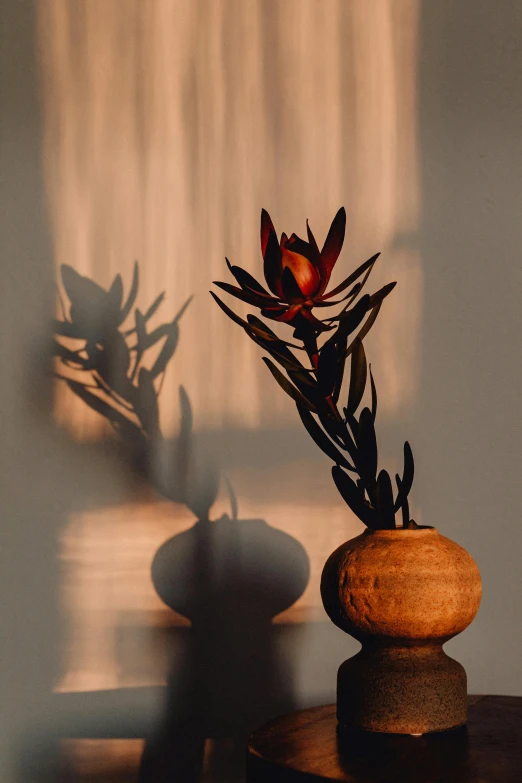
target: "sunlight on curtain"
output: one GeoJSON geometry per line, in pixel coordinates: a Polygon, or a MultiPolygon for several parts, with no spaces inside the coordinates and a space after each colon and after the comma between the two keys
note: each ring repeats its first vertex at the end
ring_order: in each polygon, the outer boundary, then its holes
{"type": "MultiPolygon", "coordinates": [[[[277,393],[257,349],[215,306],[207,293],[213,279],[226,279],[225,255],[259,276],[261,269],[258,233],[261,206],[269,210],[279,231],[304,233],[306,217],[321,238],[340,205],[347,206],[347,239],[338,266],[339,277],[377,251],[383,252],[373,285],[396,278],[400,284],[385,306],[369,346],[380,394],[381,411],[394,412],[411,404],[417,389],[422,283],[415,235],[419,213],[416,126],[416,46],[417,0],[346,2],[342,0],[212,0],[124,0],[46,0],[41,4],[40,25],[44,80],[45,156],[56,263],[68,263],[107,286],[117,271],[129,282],[134,258],[142,264],[142,300],[148,302],[162,289],[169,295],[164,311],[174,314],[190,294],[195,297],[182,323],[182,336],[162,397],[164,427],[173,430],[177,422],[177,384],[184,383],[192,400],[198,426],[210,428],[297,425],[292,404],[277,393]]],[[[60,416],[73,421],[80,434],[94,417],[60,390],[60,416]]]]}
{"type": "MultiPolygon", "coordinates": [[[[422,269],[416,240],[420,211],[416,103],[418,0],[73,0],[40,0],[39,25],[45,128],[44,151],[51,226],[57,267],[64,262],[107,287],[118,271],[129,286],[134,258],[141,262],[141,304],[148,304],[162,290],[168,291],[163,318],[172,317],[191,294],[195,296],[182,320],[180,341],[160,397],[163,431],[173,433],[178,427],[178,384],[184,384],[193,405],[196,430],[223,432],[299,429],[294,406],[276,386],[261,360],[261,352],[213,303],[208,293],[212,280],[226,279],[225,256],[260,276],[259,221],[261,207],[268,209],[279,232],[304,234],[306,217],[321,242],[337,209],[344,204],[348,214],[346,242],[335,271],[334,284],[378,250],[383,254],[372,276],[374,290],[389,280],[399,281],[366,344],[379,391],[379,413],[386,420],[409,408],[416,398],[421,359],[422,269]]],[[[193,519],[183,508],[159,503],[95,511],[75,516],[62,540],[64,595],[72,628],[62,690],[84,690],[163,681],[163,668],[147,631],[177,622],[156,597],[150,579],[150,559],[166,537],[187,528],[193,519]],[[140,672],[134,667],[137,660],[148,661],[140,672]]],[[[319,602],[318,579],[327,554],[361,528],[329,486],[328,464],[324,462],[323,493],[311,496],[317,465],[308,464],[303,471],[301,501],[289,489],[296,466],[264,468],[264,487],[241,498],[242,514],[264,519],[298,539],[310,555],[312,576],[304,596],[285,616],[299,620],[319,602]]],[[[56,418],[81,438],[100,436],[104,422],[61,386],[56,387],[56,418]]]]}

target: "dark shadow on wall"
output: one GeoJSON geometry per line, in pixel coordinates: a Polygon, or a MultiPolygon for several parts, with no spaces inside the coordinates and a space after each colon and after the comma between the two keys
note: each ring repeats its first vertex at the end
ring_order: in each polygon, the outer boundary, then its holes
{"type": "Polygon", "coordinates": [[[220,470],[208,457],[198,461],[192,434],[192,413],[187,394],[180,389],[182,419],[179,439],[165,444],[167,455],[153,461],[162,471],[152,479],[164,496],[185,504],[199,517],[190,529],[166,541],[157,552],[152,563],[152,578],[156,591],[166,605],[191,622],[188,634],[173,628],[171,641],[177,652],[169,675],[163,716],[158,727],[147,738],[140,771],[141,783],[159,783],[177,779],[195,783],[202,779],[206,740],[213,740],[214,751],[206,760],[206,772],[218,780],[244,780],[245,748],[249,733],[260,723],[277,714],[290,711],[296,707],[292,671],[278,649],[273,618],[291,606],[301,596],[308,582],[310,569],[308,557],[302,545],[292,537],[259,519],[240,519],[234,490],[228,485],[232,513],[213,521],[210,514],[219,488],[220,470]]]}
{"type": "Polygon", "coordinates": [[[176,779],[191,781],[200,781],[206,740],[213,740],[216,750],[208,761],[217,780],[243,780],[246,739],[253,728],[274,715],[290,711],[296,707],[292,672],[277,650],[276,637],[278,630],[272,621],[275,616],[293,604],[305,589],[309,574],[308,558],[303,548],[295,539],[259,520],[244,520],[225,516],[215,521],[199,520],[187,531],[169,540],[160,548],[153,562],[152,575],[157,591],[167,605],[190,620],[191,626],[182,654],[169,678],[164,716],[159,729],[148,739],[142,762],[140,780],[146,783],[176,779]]]}
{"type": "Polygon", "coordinates": [[[51,691],[62,667],[63,632],[58,561],[59,538],[69,513],[102,504],[120,502],[125,493],[125,471],[110,448],[77,445],[53,425],[49,344],[54,298],[54,272],[47,223],[42,166],[42,139],[38,75],[35,55],[34,2],[22,0],[2,7],[0,30],[1,85],[0,142],[2,174],[0,324],[2,379],[0,386],[1,437],[0,442],[0,494],[2,529],[1,564],[3,598],[0,610],[0,626],[2,630],[2,694],[0,710],[0,780],[5,781],[33,781],[36,776],[29,757],[47,754],[59,731],[51,691]]]}

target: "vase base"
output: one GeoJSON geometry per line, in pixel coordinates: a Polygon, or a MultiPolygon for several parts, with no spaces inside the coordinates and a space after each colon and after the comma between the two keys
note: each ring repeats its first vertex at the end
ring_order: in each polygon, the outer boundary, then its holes
{"type": "Polygon", "coordinates": [[[364,646],[360,652],[343,663],[338,672],[337,713],[338,721],[347,730],[363,730],[372,732],[419,735],[456,729],[463,726],[467,719],[467,683],[465,670],[459,663],[445,654],[440,644],[418,647],[401,647],[369,648],[364,646]]]}

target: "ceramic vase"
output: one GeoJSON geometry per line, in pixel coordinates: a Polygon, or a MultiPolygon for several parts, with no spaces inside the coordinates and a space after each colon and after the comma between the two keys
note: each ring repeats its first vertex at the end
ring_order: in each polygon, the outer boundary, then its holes
{"type": "Polygon", "coordinates": [[[412,529],[369,530],[341,545],[326,562],[321,581],[322,599],[330,620],[363,644],[360,652],[342,664],[338,672],[337,713],[339,724],[345,728],[390,733],[419,734],[453,729],[465,724],[467,717],[467,680],[463,666],[443,652],[443,644],[466,628],[476,615],[481,599],[481,578],[473,558],[460,546],[429,526],[412,529]]]}

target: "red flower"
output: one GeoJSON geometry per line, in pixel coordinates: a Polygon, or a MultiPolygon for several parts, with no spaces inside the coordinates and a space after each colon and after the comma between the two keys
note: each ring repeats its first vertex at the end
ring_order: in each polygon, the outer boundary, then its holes
{"type": "MultiPolygon", "coordinates": [[[[329,306],[340,302],[327,302],[330,298],[343,291],[367,268],[374,262],[375,258],[371,259],[329,293],[325,292],[344,241],[346,218],[345,210],[341,207],[335,216],[321,251],[307,222],[307,242],[293,233],[289,238],[283,233],[279,242],[269,213],[263,209],[261,215],[261,248],[264,261],[264,276],[272,295],[245,270],[226,262],[240,287],[220,282],[214,283],[224,290],[240,299],[260,308],[265,317],[297,326],[303,317],[319,332],[332,328],[313,316],[312,308],[329,306]]],[[[354,288],[345,298],[356,292],[354,288]]]]}

